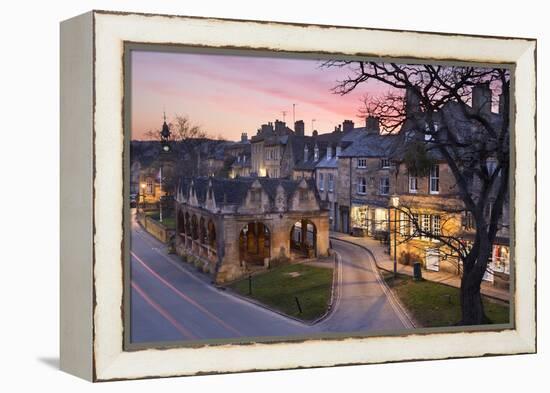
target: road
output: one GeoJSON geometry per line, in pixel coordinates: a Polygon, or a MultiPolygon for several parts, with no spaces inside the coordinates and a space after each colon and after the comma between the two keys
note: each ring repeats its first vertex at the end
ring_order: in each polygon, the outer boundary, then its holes
{"type": "Polygon", "coordinates": [[[133,220],[131,246],[131,329],[131,342],[136,343],[182,341],[193,341],[205,339],[229,339],[259,337],[299,336],[331,332],[371,332],[400,329],[408,327],[399,310],[385,293],[369,254],[359,247],[338,241],[333,241],[333,245],[341,258],[337,296],[333,310],[326,319],[312,326],[281,315],[234,296],[213,286],[208,275],[199,273],[191,266],[178,262],[178,256],[167,254],[165,246],[147,233],[133,220]]]}

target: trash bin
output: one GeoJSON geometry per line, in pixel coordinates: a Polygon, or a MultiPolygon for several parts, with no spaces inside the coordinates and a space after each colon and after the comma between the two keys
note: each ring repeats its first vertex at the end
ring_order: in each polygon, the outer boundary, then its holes
{"type": "Polygon", "coordinates": [[[422,280],[421,262],[415,262],[413,265],[413,277],[415,281],[419,281],[422,280]]]}

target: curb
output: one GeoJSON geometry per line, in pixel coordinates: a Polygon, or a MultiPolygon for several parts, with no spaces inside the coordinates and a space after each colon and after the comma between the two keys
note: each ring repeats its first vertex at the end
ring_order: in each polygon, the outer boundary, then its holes
{"type": "Polygon", "coordinates": [[[264,304],[254,299],[245,296],[238,293],[234,291],[228,287],[220,286],[215,286],[216,289],[223,291],[235,297],[253,304],[257,306],[277,314],[284,317],[295,321],[306,326],[311,324],[310,323],[284,313],[278,310],[264,304]]]}
{"type": "Polygon", "coordinates": [[[393,292],[381,276],[379,270],[386,270],[380,268],[375,257],[373,252],[366,247],[350,241],[337,238],[338,237],[329,237],[332,239],[339,241],[362,248],[364,250],[371,256],[377,269],[376,272],[377,281],[380,283],[384,292],[388,297],[390,301],[399,311],[406,319],[411,326],[411,328],[417,328],[422,326],[410,315],[410,313],[393,292]]]}

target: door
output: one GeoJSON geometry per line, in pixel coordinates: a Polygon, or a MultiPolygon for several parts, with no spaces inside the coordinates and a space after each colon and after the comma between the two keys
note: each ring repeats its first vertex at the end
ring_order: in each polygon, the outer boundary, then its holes
{"type": "Polygon", "coordinates": [[[439,271],[439,264],[440,260],[439,251],[436,249],[427,249],[426,252],[426,269],[428,270],[435,271],[439,271]]]}
{"type": "Polygon", "coordinates": [[[349,222],[348,209],[341,208],[341,229],[343,233],[349,233],[349,222]]]}

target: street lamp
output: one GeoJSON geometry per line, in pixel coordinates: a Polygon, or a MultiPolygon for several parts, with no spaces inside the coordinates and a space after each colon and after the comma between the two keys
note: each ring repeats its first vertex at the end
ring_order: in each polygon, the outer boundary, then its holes
{"type": "Polygon", "coordinates": [[[393,207],[394,211],[394,234],[393,238],[394,242],[393,259],[393,272],[394,278],[396,278],[397,272],[397,255],[396,251],[397,239],[397,211],[399,207],[399,196],[395,194],[390,197],[390,206],[393,207]]]}

